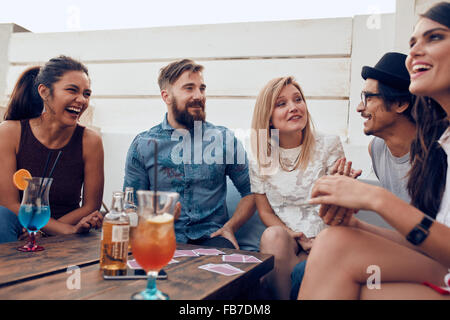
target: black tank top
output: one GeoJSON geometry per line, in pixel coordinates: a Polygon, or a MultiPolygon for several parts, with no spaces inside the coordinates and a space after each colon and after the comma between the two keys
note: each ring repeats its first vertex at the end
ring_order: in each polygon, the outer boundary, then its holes
{"type": "MultiPolygon", "coordinates": [[[[62,151],[60,157],[52,175],[53,181],[50,189],[49,198],[51,214],[52,218],[57,219],[74,210],[80,207],[81,195],[81,191],[84,179],[84,165],[82,155],[82,139],[85,127],[78,125],[77,126],[69,142],[62,149],[49,149],[36,139],[29,125],[29,120],[21,120],[21,135],[19,149],[16,158],[17,166],[17,170],[24,168],[28,170],[33,177],[42,177],[46,161],[50,152],[52,152],[48,167],[46,176],[48,176],[57,156],[58,152],[62,151]]],[[[22,191],[19,198],[22,199],[22,191]]]]}

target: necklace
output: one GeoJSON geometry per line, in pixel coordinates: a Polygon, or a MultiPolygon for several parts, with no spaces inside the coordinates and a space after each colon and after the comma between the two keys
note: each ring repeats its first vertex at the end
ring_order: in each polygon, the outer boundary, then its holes
{"type": "Polygon", "coordinates": [[[279,160],[280,166],[283,170],[287,172],[291,172],[295,170],[297,167],[298,161],[301,154],[301,149],[298,153],[298,154],[294,161],[292,166],[289,168],[286,163],[285,165],[283,162],[286,162],[286,159],[281,160],[281,151],[279,154],[279,160]]]}

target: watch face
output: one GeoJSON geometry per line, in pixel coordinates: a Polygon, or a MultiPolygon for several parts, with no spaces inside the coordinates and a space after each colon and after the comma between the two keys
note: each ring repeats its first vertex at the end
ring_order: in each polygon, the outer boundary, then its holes
{"type": "Polygon", "coordinates": [[[422,242],[423,242],[427,235],[421,230],[419,229],[413,229],[408,236],[409,240],[414,244],[419,244],[422,242]]]}

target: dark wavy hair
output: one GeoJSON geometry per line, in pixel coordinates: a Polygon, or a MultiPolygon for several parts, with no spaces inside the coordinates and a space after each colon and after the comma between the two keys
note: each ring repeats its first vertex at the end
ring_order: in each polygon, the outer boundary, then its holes
{"type": "Polygon", "coordinates": [[[35,66],[29,68],[22,73],[16,83],[11,95],[4,118],[4,120],[19,120],[39,117],[43,110],[43,102],[38,92],[38,87],[41,83],[50,89],[50,95],[53,95],[53,84],[61,79],[68,71],[82,71],[89,77],[88,70],[81,62],[66,56],[60,56],[50,59],[43,67],[35,66]]]}
{"type": "Polygon", "coordinates": [[[411,167],[407,187],[411,200],[411,204],[434,219],[439,210],[445,188],[447,168],[447,157],[438,140],[447,128],[449,124],[445,110],[436,102],[432,99],[427,97],[418,97],[412,109],[412,116],[416,120],[417,126],[416,136],[411,145],[410,153],[411,167]]]}
{"type": "Polygon", "coordinates": [[[408,104],[408,108],[403,111],[402,114],[404,116],[411,122],[415,124],[415,121],[411,114],[413,105],[415,101],[415,95],[411,94],[407,89],[403,90],[395,88],[385,84],[378,80],[378,90],[382,98],[385,103],[386,109],[387,111],[391,111],[393,105],[397,103],[400,105],[408,104]]]}

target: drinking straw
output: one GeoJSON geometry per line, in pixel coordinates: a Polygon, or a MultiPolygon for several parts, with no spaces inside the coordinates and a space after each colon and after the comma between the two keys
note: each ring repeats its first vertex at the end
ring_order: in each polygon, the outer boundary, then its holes
{"type": "Polygon", "coordinates": [[[59,151],[55,161],[51,170],[49,174],[49,177],[47,178],[51,178],[54,170],[59,159],[61,155],[62,151],[59,151]]]}
{"type": "Polygon", "coordinates": [[[158,169],[157,171],[157,166],[158,156],[157,158],[158,152],[158,145],[156,141],[156,140],[151,139],[154,143],[154,213],[156,216],[157,212],[157,175],[158,169]]]}
{"type": "Polygon", "coordinates": [[[102,206],[105,210],[107,214],[109,211],[109,210],[106,204],[102,201],[102,206]]]}
{"type": "Polygon", "coordinates": [[[38,192],[38,195],[41,195],[41,190],[44,179],[47,172],[48,167],[49,163],[52,153],[52,151],[50,151],[47,157],[46,162],[45,164],[43,173],[38,192]]]}
{"type": "Polygon", "coordinates": [[[40,193],[40,198],[43,195],[48,185],[48,182],[49,180],[52,176],[54,170],[59,159],[61,155],[62,151],[59,151],[55,161],[53,165],[51,170],[50,171],[47,182],[44,187],[41,194],[40,193]]]}

